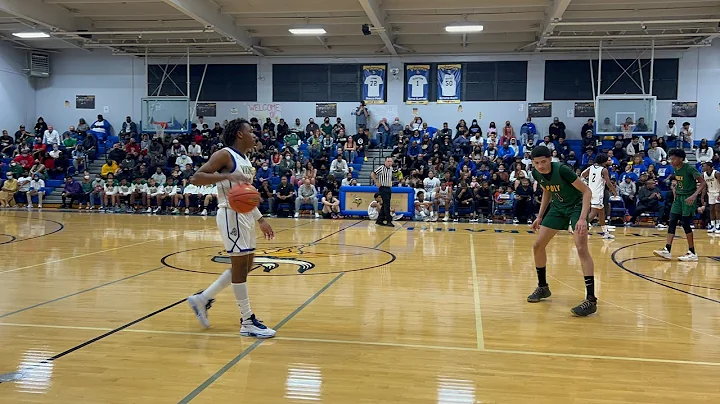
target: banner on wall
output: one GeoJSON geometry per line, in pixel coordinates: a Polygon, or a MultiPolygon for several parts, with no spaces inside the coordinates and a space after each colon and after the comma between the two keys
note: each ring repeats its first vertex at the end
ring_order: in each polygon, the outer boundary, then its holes
{"type": "Polygon", "coordinates": [[[337,117],[337,103],[316,103],[316,117],[337,117]]]}
{"type": "Polygon", "coordinates": [[[462,66],[459,64],[442,64],[437,66],[438,79],[438,92],[437,103],[460,103],[461,97],[462,66]]]}
{"type": "Polygon", "coordinates": [[[405,74],[406,80],[406,104],[427,104],[429,99],[430,67],[430,65],[406,65],[406,70],[405,74]]]}
{"type": "Polygon", "coordinates": [[[386,75],[386,65],[363,65],[363,100],[368,104],[381,104],[385,103],[386,75]]]}
{"type": "Polygon", "coordinates": [[[697,117],[697,102],[672,102],[672,117],[684,117],[693,118],[697,117]]]}
{"type": "Polygon", "coordinates": [[[196,116],[201,117],[199,116],[208,117],[217,117],[217,103],[196,103],[196,116]]]}
{"type": "Polygon", "coordinates": [[[265,122],[267,118],[271,118],[273,122],[277,123],[282,117],[281,105],[277,103],[254,103],[250,104],[247,104],[247,119],[257,118],[259,122],[265,122]]]}
{"type": "Polygon", "coordinates": [[[76,95],[76,109],[91,109],[91,110],[95,109],[95,95],[76,95]]]}
{"type": "Polygon", "coordinates": [[[542,102],[540,103],[528,103],[528,115],[533,118],[552,117],[552,102],[542,102]]]}
{"type": "Polygon", "coordinates": [[[580,117],[595,118],[595,113],[594,102],[574,102],[574,117],[580,117]]]}

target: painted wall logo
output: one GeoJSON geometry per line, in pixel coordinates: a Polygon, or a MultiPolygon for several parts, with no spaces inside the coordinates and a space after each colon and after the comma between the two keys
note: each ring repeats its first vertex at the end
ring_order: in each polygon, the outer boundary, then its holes
{"type": "MultiPolygon", "coordinates": [[[[301,248],[294,248],[271,249],[260,252],[254,258],[255,269],[263,268],[263,272],[268,273],[282,266],[286,266],[291,268],[301,274],[315,268],[315,264],[304,259],[300,259],[300,255],[316,255],[316,253],[307,253],[302,251],[301,248]]],[[[222,252],[210,259],[214,262],[230,265],[231,261],[229,256],[222,252]]]]}

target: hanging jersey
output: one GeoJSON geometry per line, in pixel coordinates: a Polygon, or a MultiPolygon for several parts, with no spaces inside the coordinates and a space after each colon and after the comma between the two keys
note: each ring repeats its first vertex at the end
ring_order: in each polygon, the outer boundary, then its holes
{"type": "Polygon", "coordinates": [[[416,98],[420,98],[425,96],[424,86],[428,84],[427,78],[422,75],[415,75],[410,77],[409,82],[410,87],[411,91],[411,97],[416,98]]]}
{"type": "Polygon", "coordinates": [[[370,97],[376,97],[374,98],[380,97],[380,87],[383,83],[383,79],[377,75],[369,75],[365,80],[364,84],[367,86],[367,96],[370,97]]]}
{"type": "Polygon", "coordinates": [[[710,174],[706,173],[703,173],[705,182],[706,182],[707,190],[708,194],[716,194],[720,193],[720,181],[717,180],[716,175],[717,171],[713,170],[710,174]]]}
{"type": "Polygon", "coordinates": [[[454,75],[450,74],[445,74],[442,81],[441,86],[441,93],[443,97],[453,97],[456,95],[456,91],[457,83],[454,75]]]}

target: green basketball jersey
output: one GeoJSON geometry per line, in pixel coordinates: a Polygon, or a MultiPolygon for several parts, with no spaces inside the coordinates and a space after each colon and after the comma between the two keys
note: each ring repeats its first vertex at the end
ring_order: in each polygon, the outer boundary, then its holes
{"type": "Polygon", "coordinates": [[[578,177],[573,170],[569,166],[559,163],[551,163],[551,172],[546,175],[539,172],[533,168],[533,177],[545,192],[550,192],[552,196],[552,200],[551,204],[563,209],[570,208],[582,203],[583,193],[578,190],[572,184],[578,177]]]}
{"type": "Polygon", "coordinates": [[[689,164],[684,164],[681,168],[675,170],[674,175],[677,181],[676,194],[680,196],[689,196],[696,192],[697,188],[696,179],[701,175],[695,167],[689,164]]]}

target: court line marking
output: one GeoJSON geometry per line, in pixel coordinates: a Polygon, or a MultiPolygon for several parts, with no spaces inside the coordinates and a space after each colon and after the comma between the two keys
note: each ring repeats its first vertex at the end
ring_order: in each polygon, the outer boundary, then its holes
{"type": "Polygon", "coordinates": [[[474,244],[473,237],[470,237],[470,250],[471,266],[473,290],[473,295],[475,315],[477,342],[477,348],[481,350],[485,348],[483,327],[481,310],[479,286],[474,244]]]}
{"type": "MultiPolygon", "coordinates": [[[[612,306],[646,318],[660,322],[669,325],[673,326],[692,332],[715,338],[720,338],[720,336],[715,335],[711,334],[692,328],[687,327],[654,317],[619,305],[614,303],[607,300],[598,298],[598,302],[606,303],[612,306]]],[[[552,279],[565,286],[571,289],[581,293],[585,293],[585,291],[576,288],[564,282],[553,276],[548,274],[547,276],[552,279]]]]}
{"type": "Polygon", "coordinates": [[[206,232],[211,229],[205,229],[188,232],[181,232],[175,235],[163,237],[122,246],[97,251],[73,256],[60,259],[31,265],[12,269],[3,271],[0,271],[0,275],[40,266],[43,266],[53,264],[70,260],[99,254],[149,243],[151,243],[163,240],[175,238],[192,233],[206,232]]]}
{"type": "MultiPolygon", "coordinates": [[[[185,404],[190,402],[211,385],[215,381],[221,377],[237,363],[263,343],[266,340],[259,339],[234,358],[178,402],[178,404],[185,404]]],[[[322,288],[281,321],[275,328],[277,330],[286,324],[306,307],[309,305],[346,274],[341,272],[331,280],[322,288]]],[[[394,234],[405,226],[404,224],[393,230],[390,234],[373,247],[377,248],[390,238],[394,234]]],[[[331,234],[336,234],[363,221],[361,220],[350,226],[345,227],[338,231],[331,234]]],[[[330,234],[317,241],[328,238],[330,234]]]]}
{"type": "MultiPolygon", "coordinates": [[[[195,230],[188,232],[182,232],[178,234],[140,242],[108,249],[88,253],[45,262],[17,268],[3,271],[0,271],[0,275],[40,266],[52,264],[89,256],[95,255],[126,248],[144,244],[151,243],[163,240],[175,238],[194,233],[199,233],[216,229],[212,228],[207,228],[205,229],[195,230]]],[[[282,231],[287,230],[313,222],[306,222],[306,223],[285,229],[279,230],[282,231]]],[[[355,225],[351,225],[350,227],[355,225]]]]}
{"type": "Polygon", "coordinates": [[[117,283],[165,268],[164,266],[160,266],[155,268],[112,281],[89,288],[53,299],[30,306],[7,313],[0,315],[0,319],[22,312],[42,306],[84,293],[94,290],[117,283]]]}
{"type": "MultiPolygon", "coordinates": [[[[272,341],[284,341],[314,343],[341,344],[367,346],[376,346],[415,349],[420,349],[450,351],[456,351],[533,356],[558,357],[591,360],[603,360],[633,362],[658,363],[703,366],[713,366],[720,367],[720,362],[697,361],[651,358],[579,354],[499,349],[466,347],[438,346],[419,344],[410,344],[368,341],[289,337],[277,336],[272,341]]],[[[237,333],[186,332],[182,331],[152,330],[127,328],[120,331],[131,333],[165,335],[215,337],[239,339],[243,338],[237,333]]],[[[65,326],[59,325],[28,324],[16,323],[0,323],[0,326],[38,328],[75,330],[100,331],[106,332],[114,329],[103,327],[65,326]]]]}
{"type": "MultiPolygon", "coordinates": [[[[164,264],[163,266],[159,267],[112,281],[86,289],[66,295],[17,310],[6,314],[0,315],[0,319],[18,313],[38,307],[71,297],[107,286],[152,272],[165,268],[164,264]]],[[[308,223],[306,223],[278,230],[275,234],[293,229],[296,229],[308,223]]],[[[263,236],[258,236],[259,238],[263,236]]]]}

